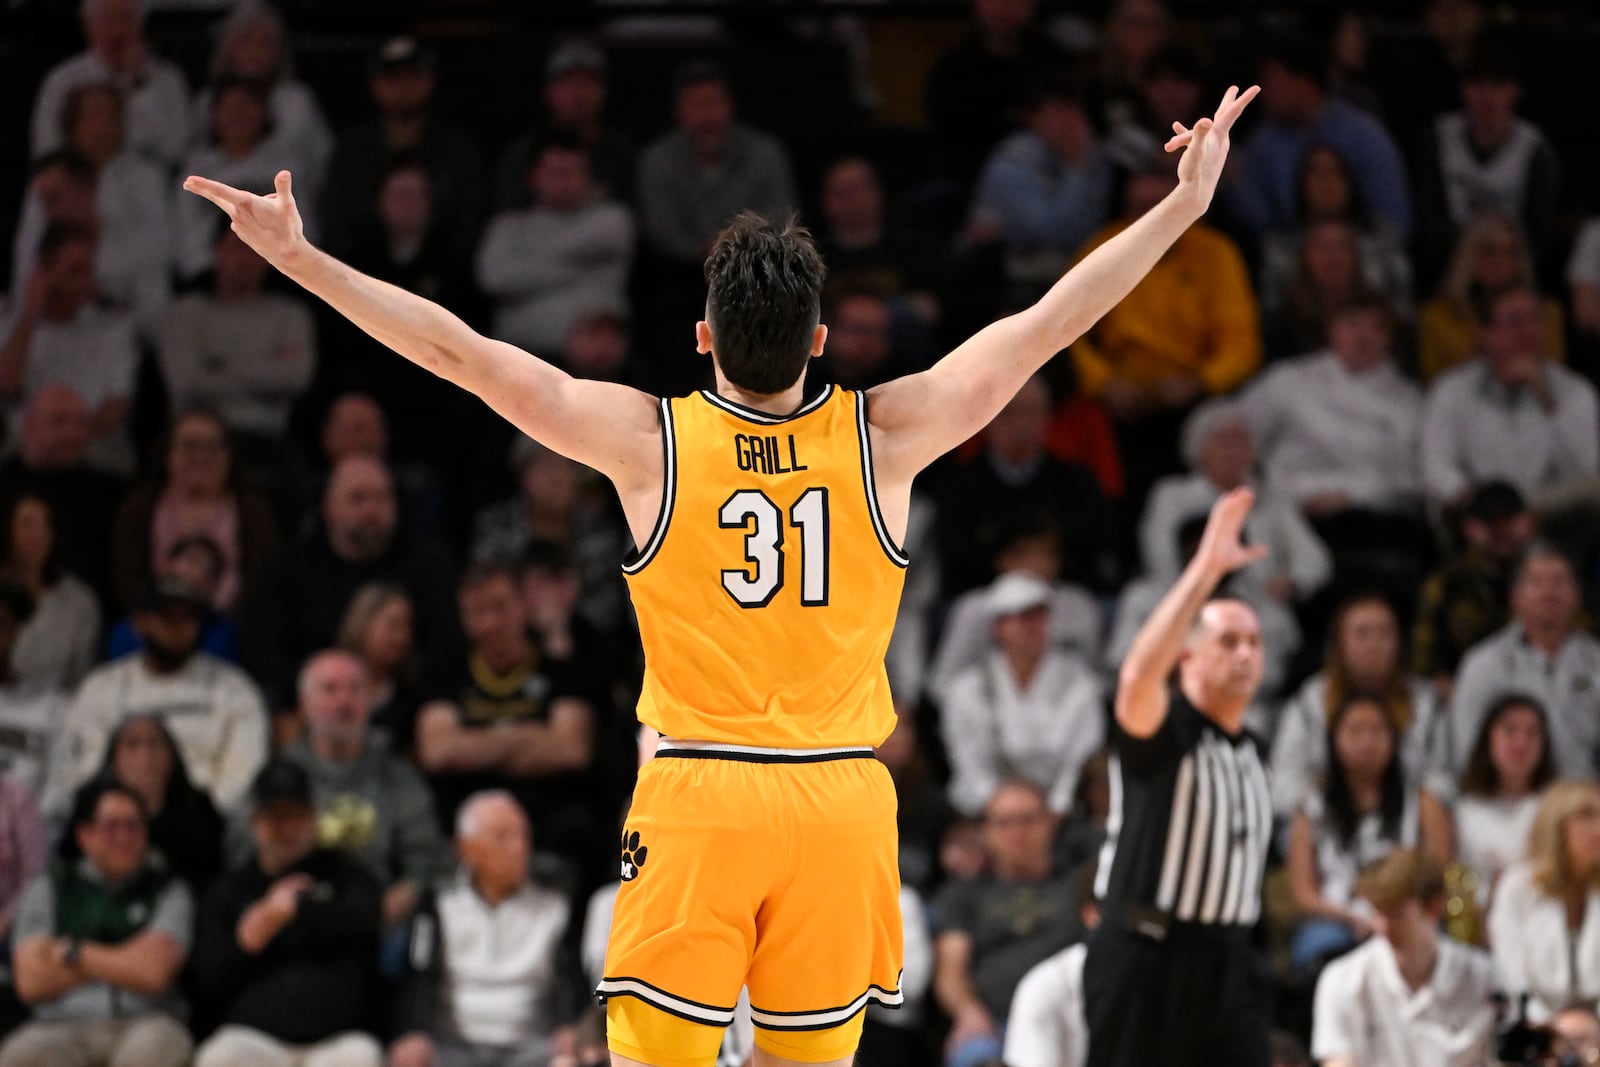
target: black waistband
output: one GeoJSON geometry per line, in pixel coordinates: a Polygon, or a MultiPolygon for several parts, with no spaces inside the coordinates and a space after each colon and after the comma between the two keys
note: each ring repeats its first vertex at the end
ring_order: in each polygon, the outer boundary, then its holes
{"type": "Polygon", "coordinates": [[[871,748],[807,752],[802,750],[786,751],[754,751],[746,749],[704,748],[658,748],[654,758],[708,759],[771,764],[805,764],[854,759],[869,759],[875,757],[871,748]]]}

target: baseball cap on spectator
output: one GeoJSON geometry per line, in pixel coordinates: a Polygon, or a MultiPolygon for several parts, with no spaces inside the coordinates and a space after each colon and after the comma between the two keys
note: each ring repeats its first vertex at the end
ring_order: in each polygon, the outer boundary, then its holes
{"type": "Polygon", "coordinates": [[[154,575],[145,583],[135,601],[134,607],[137,612],[159,612],[171,606],[187,607],[198,613],[204,612],[209,604],[203,594],[188,583],[172,575],[154,575]]]}
{"type": "Polygon", "coordinates": [[[309,776],[302,766],[281,757],[274,757],[265,764],[254,779],[251,789],[251,798],[254,810],[258,811],[282,804],[295,804],[308,808],[313,807],[312,791],[309,776]]]}
{"type": "Polygon", "coordinates": [[[1515,487],[1503,481],[1491,481],[1478,486],[1467,503],[1464,513],[1464,517],[1485,522],[1491,522],[1521,514],[1528,510],[1526,501],[1515,487]]]}
{"type": "Polygon", "coordinates": [[[553,50],[546,62],[545,75],[547,81],[553,81],[573,71],[585,70],[603,76],[606,71],[606,60],[602,51],[592,44],[584,41],[573,41],[562,44],[553,50]]]}
{"type": "Polygon", "coordinates": [[[412,36],[398,36],[389,39],[382,44],[374,55],[372,63],[372,73],[376,74],[403,69],[431,71],[434,65],[433,52],[412,36]]]}
{"type": "Polygon", "coordinates": [[[1052,594],[1050,586],[1041,579],[1031,574],[1020,572],[1011,572],[1000,575],[987,589],[983,604],[993,618],[1000,618],[1018,614],[1049,604],[1052,594]]]}

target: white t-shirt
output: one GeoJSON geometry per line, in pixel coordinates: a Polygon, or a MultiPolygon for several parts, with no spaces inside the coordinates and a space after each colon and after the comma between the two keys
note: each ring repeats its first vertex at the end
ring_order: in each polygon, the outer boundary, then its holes
{"type": "Polygon", "coordinates": [[[1083,975],[1087,946],[1081,942],[1055,954],[1033,967],[1020,982],[1013,996],[1006,1028],[1003,1059],[1007,1067],[1082,1067],[1086,1060],[1088,1045],[1088,1031],[1084,1016],[1083,975]]]}
{"type": "Polygon", "coordinates": [[[1458,861],[1479,876],[1477,896],[1480,905],[1487,904],[1495,878],[1511,865],[1521,861],[1526,855],[1528,838],[1538,806],[1539,795],[1532,794],[1511,800],[1473,795],[1460,796],[1453,807],[1458,861]]]}
{"type": "Polygon", "coordinates": [[[1321,973],[1315,996],[1312,1055],[1318,1061],[1340,1056],[1365,1067],[1482,1067],[1488,1063],[1495,1023],[1495,1010],[1491,998],[1496,989],[1493,965],[1487,953],[1441,937],[1436,966],[1427,985],[1413,991],[1402,978],[1389,941],[1377,936],[1329,965],[1321,973]]]}

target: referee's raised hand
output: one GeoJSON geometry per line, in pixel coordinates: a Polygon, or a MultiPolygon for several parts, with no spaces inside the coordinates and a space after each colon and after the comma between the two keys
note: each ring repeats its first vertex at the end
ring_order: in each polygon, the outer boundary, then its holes
{"type": "Polygon", "coordinates": [[[1208,572],[1219,580],[1232,572],[1266,556],[1266,546],[1246,544],[1244,540],[1244,528],[1254,501],[1254,492],[1249,488],[1238,488],[1223,494],[1212,507],[1195,559],[1208,572]]]}

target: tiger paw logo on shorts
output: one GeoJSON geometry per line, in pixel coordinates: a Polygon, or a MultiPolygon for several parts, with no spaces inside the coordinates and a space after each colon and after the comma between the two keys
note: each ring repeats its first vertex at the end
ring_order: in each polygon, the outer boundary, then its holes
{"type": "Polygon", "coordinates": [[[648,849],[641,844],[640,834],[636,831],[630,834],[625,831],[622,838],[622,848],[620,877],[623,882],[630,882],[640,875],[640,869],[647,861],[648,849]]]}

